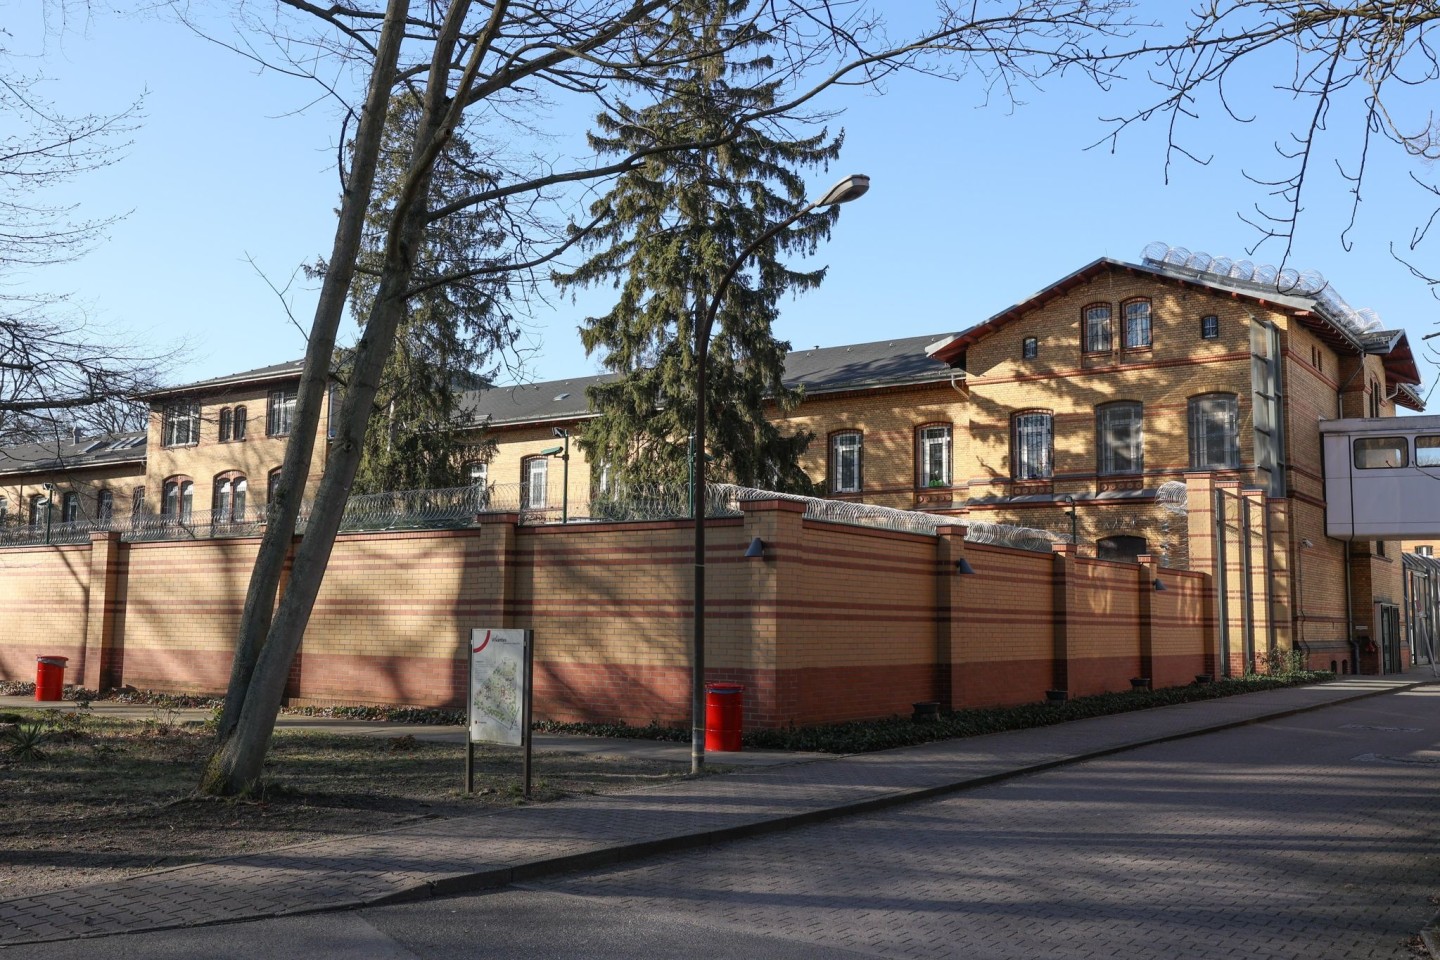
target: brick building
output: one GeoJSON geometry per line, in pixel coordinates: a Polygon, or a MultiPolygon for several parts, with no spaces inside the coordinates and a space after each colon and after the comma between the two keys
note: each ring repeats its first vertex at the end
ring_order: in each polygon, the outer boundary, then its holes
{"type": "MultiPolygon", "coordinates": [[[[802,465],[828,497],[1076,533],[1081,555],[1131,560],[1144,556],[1216,576],[1221,662],[1243,671],[1270,650],[1298,650],[1314,665],[1374,672],[1395,659],[1380,655],[1397,637],[1404,592],[1398,542],[1341,542],[1325,537],[1319,420],[1343,416],[1392,416],[1399,405],[1419,410],[1418,372],[1404,333],[1361,328],[1332,296],[1276,293],[1276,286],[1150,259],[1135,265],[1106,258],[1086,265],[1011,308],[961,332],[791,352],[785,381],[805,388],[805,402],[782,417],[786,426],[815,434],[802,465]],[[1162,493],[1168,481],[1187,481],[1190,499],[1166,502],[1162,493]],[[1213,515],[1212,534],[1195,537],[1194,511],[1213,515]]],[[[63,444],[54,451],[13,451],[0,465],[0,504],[23,522],[36,522],[45,482],[55,483],[57,519],[144,505],[158,514],[216,516],[262,505],[283,455],[301,365],[290,363],[157,392],[147,435],[63,444]]],[[[485,460],[465,465],[472,481],[494,488],[515,485],[522,509],[558,511],[566,471],[571,517],[584,517],[593,482],[590,467],[573,444],[567,471],[547,450],[561,445],[557,435],[577,434],[590,416],[585,390],[599,378],[581,378],[480,391],[465,402],[495,447],[485,460]]],[[[311,483],[323,465],[324,442],[316,450],[311,483]]]]}

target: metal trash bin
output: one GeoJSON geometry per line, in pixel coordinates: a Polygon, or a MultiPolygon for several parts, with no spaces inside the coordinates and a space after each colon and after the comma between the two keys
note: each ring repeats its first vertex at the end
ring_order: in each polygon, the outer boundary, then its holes
{"type": "Polygon", "coordinates": [[[739,752],[742,748],[743,716],[743,684],[717,682],[706,685],[706,727],[705,746],[707,751],[728,752],[739,752]]]}
{"type": "Polygon", "coordinates": [[[58,701],[63,700],[64,674],[68,658],[56,656],[38,656],[37,661],[35,696],[36,701],[58,701]]]}

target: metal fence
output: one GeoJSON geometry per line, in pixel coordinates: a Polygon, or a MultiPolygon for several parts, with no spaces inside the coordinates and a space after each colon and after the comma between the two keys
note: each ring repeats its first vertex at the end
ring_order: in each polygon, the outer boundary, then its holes
{"type": "MultiPolygon", "coordinates": [[[[615,490],[587,499],[556,503],[552,494],[543,506],[530,501],[530,490],[519,484],[402,491],[355,496],[348,501],[340,526],[340,532],[465,528],[474,524],[478,516],[489,513],[517,513],[522,524],[652,521],[690,518],[690,489],[684,485],[656,486],[615,490]]],[[[248,505],[240,511],[206,514],[187,511],[174,515],[144,513],[128,517],[28,524],[0,523],[0,547],[87,543],[92,533],[116,530],[126,542],[214,539],[261,536],[268,518],[266,507],[248,505]]],[[[740,517],[742,502],[778,498],[803,503],[808,519],[932,536],[941,527],[965,522],[963,518],[769,491],[728,484],[706,484],[705,511],[706,517],[740,517]]],[[[968,541],[1046,552],[1062,537],[1049,531],[985,522],[968,522],[968,541]]],[[[314,503],[302,503],[296,533],[305,533],[314,503]]]]}

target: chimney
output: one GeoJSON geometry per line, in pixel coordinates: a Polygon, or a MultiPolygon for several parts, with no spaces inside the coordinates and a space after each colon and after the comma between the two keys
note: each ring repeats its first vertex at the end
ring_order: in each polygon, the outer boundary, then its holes
{"type": "Polygon", "coordinates": [[[81,442],[82,438],[81,428],[77,425],[72,427],[72,443],[77,445],[81,442]]]}

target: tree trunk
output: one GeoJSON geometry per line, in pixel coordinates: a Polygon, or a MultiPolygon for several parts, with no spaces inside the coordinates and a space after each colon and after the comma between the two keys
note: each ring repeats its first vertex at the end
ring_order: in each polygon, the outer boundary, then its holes
{"type": "MultiPolygon", "coordinates": [[[[442,67],[427,90],[424,119],[417,134],[409,172],[395,210],[374,302],[355,353],[354,369],[304,536],[297,550],[291,577],[256,659],[234,729],[207,765],[201,790],[225,796],[250,792],[260,780],[288,675],[318,594],[363,453],[365,435],[385,365],[393,346],[414,270],[414,257],[427,229],[430,170],[459,114],[449,109],[442,67]]],[[[456,2],[447,15],[449,29],[436,45],[435,64],[448,65],[468,3],[456,2]]],[[[308,424],[312,442],[319,415],[308,424]]],[[[404,0],[392,0],[391,8],[404,5],[404,0]]],[[[312,338],[307,367],[316,347],[312,338]]]]}
{"type": "Polygon", "coordinates": [[[279,582],[292,542],[316,439],[338,327],[342,319],[361,244],[366,212],[370,203],[388,106],[409,8],[409,0],[390,0],[353,152],[350,175],[342,201],[332,252],[312,325],[297,401],[296,421],[285,454],[276,504],[268,505],[271,511],[247,592],[218,737],[222,745],[235,731],[262,645],[269,631],[279,582]]]}

